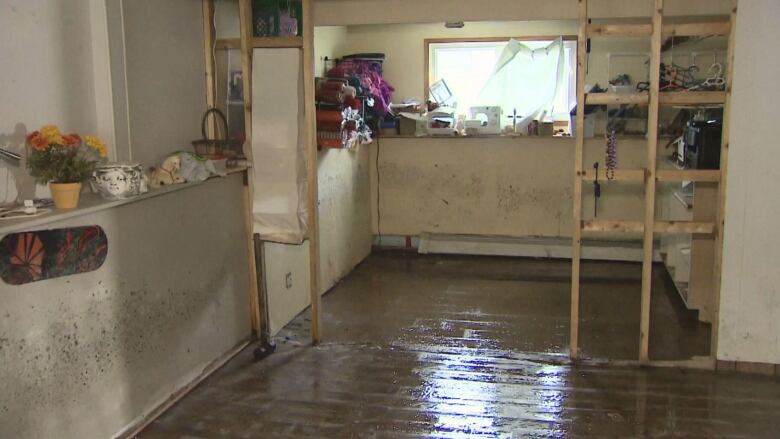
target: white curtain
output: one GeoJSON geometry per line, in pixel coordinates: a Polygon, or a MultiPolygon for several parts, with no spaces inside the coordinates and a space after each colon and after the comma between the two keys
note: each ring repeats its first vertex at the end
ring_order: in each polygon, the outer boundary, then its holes
{"type": "Polygon", "coordinates": [[[551,114],[556,95],[564,83],[566,71],[564,45],[561,37],[543,47],[532,48],[520,41],[510,40],[502,52],[493,70],[492,74],[479,94],[477,101],[479,106],[502,106],[502,125],[511,124],[513,112],[517,111],[517,124],[523,127],[535,119],[540,120],[545,116],[551,114]]]}

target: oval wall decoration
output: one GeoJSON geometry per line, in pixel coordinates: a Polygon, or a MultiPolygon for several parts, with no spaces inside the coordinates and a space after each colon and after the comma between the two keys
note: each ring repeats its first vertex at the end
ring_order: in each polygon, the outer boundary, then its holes
{"type": "Polygon", "coordinates": [[[106,258],[108,247],[107,237],[101,226],[89,226],[7,234],[0,242],[0,278],[7,284],[20,285],[38,281],[93,271],[101,267],[106,258]]]}

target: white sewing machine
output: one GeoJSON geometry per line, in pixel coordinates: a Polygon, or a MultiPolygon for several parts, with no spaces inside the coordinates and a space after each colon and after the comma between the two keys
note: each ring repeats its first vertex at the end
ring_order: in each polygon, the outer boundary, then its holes
{"type": "Polygon", "coordinates": [[[477,129],[480,134],[501,134],[501,128],[500,124],[501,120],[501,107],[497,106],[477,106],[469,108],[469,116],[465,123],[466,129],[473,128],[477,129]]]}

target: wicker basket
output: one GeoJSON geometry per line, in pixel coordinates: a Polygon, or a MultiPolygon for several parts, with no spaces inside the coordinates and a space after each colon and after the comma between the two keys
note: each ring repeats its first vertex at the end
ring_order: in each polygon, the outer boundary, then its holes
{"type": "Polygon", "coordinates": [[[201,129],[203,138],[191,142],[197,154],[210,159],[219,159],[226,158],[232,161],[241,155],[241,151],[242,143],[235,139],[231,139],[227,138],[228,127],[226,118],[223,112],[216,108],[209,108],[205,113],[202,119],[201,129]],[[208,138],[207,129],[207,121],[210,113],[221,118],[224,129],[225,139],[212,139],[208,138]]]}

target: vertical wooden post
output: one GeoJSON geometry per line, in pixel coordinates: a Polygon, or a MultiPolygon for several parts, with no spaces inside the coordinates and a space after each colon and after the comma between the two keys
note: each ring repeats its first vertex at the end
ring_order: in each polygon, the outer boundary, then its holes
{"type": "Polygon", "coordinates": [[[653,248],[655,213],[656,182],[658,131],[660,66],[662,35],[663,0],[656,0],[652,20],[650,72],[650,91],[648,115],[647,144],[647,168],[645,184],[645,209],[642,276],[640,330],[639,360],[645,362],[649,360],[649,338],[653,258],[653,248]]]}
{"type": "MultiPolygon", "coordinates": [[[[252,36],[252,13],[250,0],[239,0],[240,31],[242,70],[244,97],[245,135],[244,153],[248,160],[252,162],[252,151],[251,147],[252,133],[252,36]]],[[[260,334],[262,324],[260,306],[256,259],[253,236],[253,228],[254,220],[251,206],[253,201],[253,172],[251,168],[247,172],[247,179],[245,187],[245,220],[247,231],[246,241],[249,263],[249,294],[251,319],[253,331],[256,335],[260,334]]]]}
{"type": "Polygon", "coordinates": [[[571,299],[570,308],[570,358],[575,361],[578,356],[578,336],[581,254],[582,218],[582,200],[584,141],[585,81],[586,77],[587,45],[587,0],[579,0],[579,26],[577,56],[577,100],[575,158],[575,175],[573,197],[572,263],[571,299]]]}
{"type": "Polygon", "coordinates": [[[311,327],[313,344],[319,343],[322,337],[321,328],[321,297],[319,289],[319,260],[318,195],[318,156],[316,140],[316,120],[314,70],[315,65],[314,54],[314,28],[313,21],[312,0],[303,0],[303,73],[304,89],[305,133],[308,153],[307,158],[308,207],[309,244],[310,292],[312,312],[311,327]]]}
{"type": "Polygon", "coordinates": [[[730,121],[735,43],[738,0],[731,0],[730,28],[725,77],[726,85],[726,95],[723,112],[722,133],[722,140],[720,160],[721,177],[719,185],[719,196],[716,211],[715,252],[713,288],[711,344],[710,356],[717,360],[717,349],[718,345],[720,304],[721,293],[723,246],[723,237],[725,225],[726,187],[727,188],[730,121]]]}
{"type": "MultiPolygon", "coordinates": [[[[207,108],[214,108],[216,104],[216,65],[214,49],[215,47],[215,34],[216,30],[213,25],[214,19],[214,0],[202,0],[203,16],[204,49],[205,71],[205,81],[207,108]]],[[[208,123],[208,134],[214,137],[216,128],[215,119],[211,118],[208,123]]]]}

